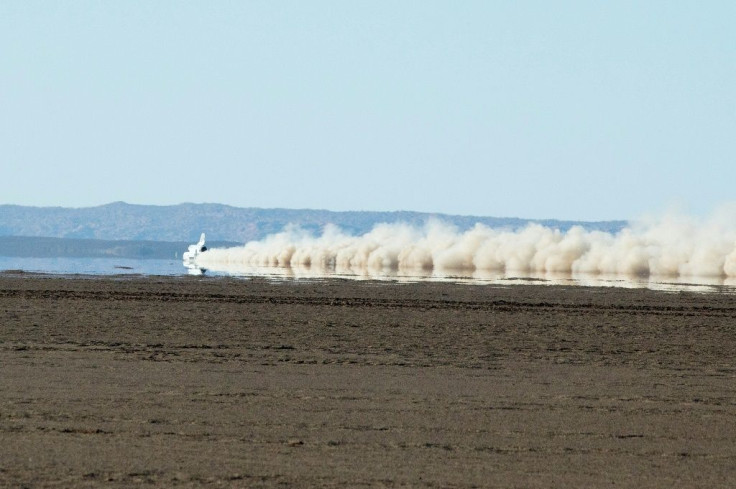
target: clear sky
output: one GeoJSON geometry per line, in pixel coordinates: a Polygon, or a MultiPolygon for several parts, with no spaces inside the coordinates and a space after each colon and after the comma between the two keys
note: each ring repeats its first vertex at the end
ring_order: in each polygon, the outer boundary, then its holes
{"type": "Polygon", "coordinates": [[[217,202],[238,206],[312,208],[339,210],[413,210],[462,214],[596,220],[634,217],[675,205],[700,214],[736,197],[736,1],[379,1],[59,1],[7,0],[0,3],[0,203],[48,206],[92,206],[119,200],[143,204],[217,202]]]}

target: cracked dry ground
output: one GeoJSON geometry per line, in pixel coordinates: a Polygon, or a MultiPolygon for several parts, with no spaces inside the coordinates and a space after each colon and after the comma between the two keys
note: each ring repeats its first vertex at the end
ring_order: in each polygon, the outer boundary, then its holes
{"type": "Polygon", "coordinates": [[[645,290],[543,286],[475,286],[434,283],[404,284],[331,280],[317,282],[246,280],[219,278],[64,278],[7,273],[0,276],[0,487],[193,487],[197,486],[265,487],[733,487],[736,482],[736,300],[732,294],[663,293],[645,290]]]}

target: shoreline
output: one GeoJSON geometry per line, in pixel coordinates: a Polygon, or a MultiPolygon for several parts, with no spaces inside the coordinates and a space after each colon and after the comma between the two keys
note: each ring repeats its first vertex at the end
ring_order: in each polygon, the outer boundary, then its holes
{"type": "Polygon", "coordinates": [[[250,280],[289,281],[296,283],[324,282],[329,281],[372,282],[379,284],[403,284],[436,283],[452,285],[464,285],[496,287],[531,286],[596,288],[613,288],[643,290],[651,290],[674,293],[684,292],[736,294],[736,283],[732,284],[726,278],[706,277],[641,277],[581,275],[577,276],[561,274],[532,274],[528,276],[509,276],[501,278],[491,279],[459,275],[436,276],[430,275],[393,275],[323,274],[312,271],[301,274],[294,273],[293,269],[274,267],[260,267],[260,273],[238,274],[231,274],[219,271],[205,271],[201,273],[151,273],[140,271],[133,267],[116,265],[112,267],[116,272],[104,271],[97,273],[81,272],[77,273],[18,269],[0,269],[0,276],[15,276],[70,279],[81,278],[87,279],[124,278],[151,279],[177,279],[186,277],[210,280],[225,280],[246,281],[250,280]]]}

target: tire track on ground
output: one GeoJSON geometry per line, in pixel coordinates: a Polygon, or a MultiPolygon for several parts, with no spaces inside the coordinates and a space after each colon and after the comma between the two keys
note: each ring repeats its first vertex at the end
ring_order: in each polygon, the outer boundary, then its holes
{"type": "Polygon", "coordinates": [[[347,297],[324,297],[200,294],[167,292],[143,293],[116,291],[25,290],[6,289],[0,291],[0,298],[17,298],[29,300],[80,300],[205,303],[293,305],[339,307],[399,309],[487,311],[509,312],[532,311],[599,313],[612,313],[646,315],[729,317],[736,318],[736,307],[648,305],[583,303],[579,304],[561,303],[547,301],[531,302],[503,300],[471,301],[435,300],[422,299],[404,300],[377,298],[347,297]]]}

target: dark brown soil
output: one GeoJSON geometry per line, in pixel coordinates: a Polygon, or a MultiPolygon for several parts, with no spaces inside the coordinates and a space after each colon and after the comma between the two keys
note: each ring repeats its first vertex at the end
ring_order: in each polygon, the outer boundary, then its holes
{"type": "Polygon", "coordinates": [[[0,280],[0,485],[10,487],[153,487],[218,485],[234,487],[581,487],[734,487],[736,476],[736,296],[724,293],[696,294],[619,289],[548,286],[472,286],[435,283],[403,284],[333,280],[318,282],[243,280],[216,278],[64,278],[5,273],[0,280]]]}

